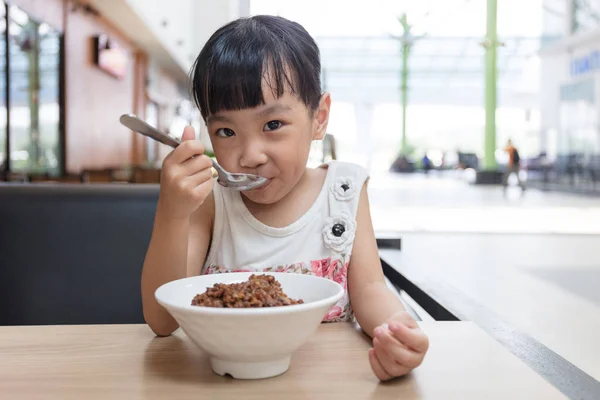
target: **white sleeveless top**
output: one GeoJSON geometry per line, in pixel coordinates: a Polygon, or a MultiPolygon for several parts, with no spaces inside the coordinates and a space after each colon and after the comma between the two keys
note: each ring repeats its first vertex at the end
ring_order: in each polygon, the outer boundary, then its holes
{"type": "Polygon", "coordinates": [[[367,171],[358,165],[336,161],[320,166],[328,169],[324,184],[316,200],[308,211],[296,221],[289,226],[278,228],[267,226],[255,218],[246,207],[240,192],[215,185],[213,192],[215,203],[215,217],[211,247],[202,270],[203,274],[230,272],[284,272],[310,274],[328,278],[340,283],[345,289],[345,296],[330,309],[323,321],[348,321],[353,319],[353,313],[350,305],[347,287],[347,275],[356,229],[356,217],[361,189],[368,176],[367,171]]]}

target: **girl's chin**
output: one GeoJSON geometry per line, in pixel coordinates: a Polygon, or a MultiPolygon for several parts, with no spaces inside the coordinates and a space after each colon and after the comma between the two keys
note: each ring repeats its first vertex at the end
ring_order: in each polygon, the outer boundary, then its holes
{"type": "Polygon", "coordinates": [[[281,199],[277,195],[274,185],[272,185],[272,181],[270,181],[265,185],[260,187],[260,188],[242,192],[244,196],[254,203],[261,204],[271,204],[276,202],[281,199]]]}

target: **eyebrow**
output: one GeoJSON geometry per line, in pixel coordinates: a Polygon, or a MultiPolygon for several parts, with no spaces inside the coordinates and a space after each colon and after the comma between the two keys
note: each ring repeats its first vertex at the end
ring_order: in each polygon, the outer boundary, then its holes
{"type": "Polygon", "coordinates": [[[283,113],[288,112],[293,110],[290,106],[281,104],[275,104],[270,106],[269,106],[258,112],[257,112],[256,116],[259,117],[265,117],[274,114],[279,113],[283,113]]]}
{"type": "Polygon", "coordinates": [[[211,115],[207,117],[207,123],[213,123],[217,122],[228,123],[232,124],[232,120],[226,116],[217,114],[215,115],[211,115]]]}
{"type": "MultiPolygon", "coordinates": [[[[261,118],[278,113],[283,113],[292,111],[291,107],[287,105],[278,104],[274,104],[261,110],[256,113],[256,118],[261,118]]],[[[217,122],[228,123],[230,124],[233,123],[232,119],[224,115],[214,114],[207,117],[207,123],[213,123],[217,122]]]]}

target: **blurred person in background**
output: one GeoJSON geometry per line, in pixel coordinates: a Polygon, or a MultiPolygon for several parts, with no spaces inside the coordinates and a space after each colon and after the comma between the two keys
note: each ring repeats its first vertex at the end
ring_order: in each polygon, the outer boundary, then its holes
{"type": "Polygon", "coordinates": [[[508,186],[508,180],[513,173],[517,176],[518,184],[522,190],[525,190],[525,187],[521,179],[519,174],[520,170],[520,155],[517,148],[514,145],[511,139],[509,139],[504,149],[504,151],[508,154],[509,158],[507,166],[502,179],[502,183],[505,190],[508,186]]]}

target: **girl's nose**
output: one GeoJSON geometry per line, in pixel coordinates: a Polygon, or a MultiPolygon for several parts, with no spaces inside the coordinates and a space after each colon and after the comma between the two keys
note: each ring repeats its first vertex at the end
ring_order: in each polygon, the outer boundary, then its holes
{"type": "Polygon", "coordinates": [[[264,151],[263,147],[258,143],[252,143],[248,142],[245,146],[244,150],[240,159],[240,166],[244,168],[254,169],[264,164],[268,161],[268,158],[264,151]]]}

